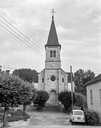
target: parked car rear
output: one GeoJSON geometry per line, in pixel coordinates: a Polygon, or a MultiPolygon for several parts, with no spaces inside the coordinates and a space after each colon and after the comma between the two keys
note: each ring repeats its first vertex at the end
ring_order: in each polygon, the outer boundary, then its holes
{"type": "Polygon", "coordinates": [[[70,117],[70,121],[73,123],[77,123],[75,122],[81,123],[85,123],[85,116],[84,111],[80,110],[72,110],[71,116],[70,117]]]}

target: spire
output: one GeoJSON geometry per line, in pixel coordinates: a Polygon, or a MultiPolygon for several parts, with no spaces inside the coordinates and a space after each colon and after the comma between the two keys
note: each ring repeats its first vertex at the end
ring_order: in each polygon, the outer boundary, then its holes
{"type": "Polygon", "coordinates": [[[54,13],[55,13],[53,9],[52,12],[52,20],[50,29],[47,42],[46,46],[60,46],[60,44],[59,44],[56,30],[54,20],[54,13]]]}

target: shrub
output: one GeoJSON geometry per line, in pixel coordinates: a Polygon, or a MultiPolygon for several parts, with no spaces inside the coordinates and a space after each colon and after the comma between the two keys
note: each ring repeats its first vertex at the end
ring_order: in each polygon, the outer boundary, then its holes
{"type": "Polygon", "coordinates": [[[86,120],[86,124],[89,125],[95,125],[99,124],[99,117],[97,113],[93,111],[86,111],[85,116],[86,120]]]}
{"type": "Polygon", "coordinates": [[[45,91],[37,91],[36,96],[34,96],[33,101],[34,105],[37,106],[37,110],[38,110],[42,109],[45,105],[45,104],[49,97],[48,93],[45,91]]]}
{"type": "MultiPolygon", "coordinates": [[[[60,92],[59,97],[58,95],[58,99],[64,106],[65,111],[64,109],[64,111],[70,112],[71,110],[72,99],[71,98],[71,92],[66,91],[64,92],[60,92]]],[[[75,98],[73,97],[74,102],[75,102],[75,98]]]]}
{"type": "Polygon", "coordinates": [[[75,106],[81,107],[82,108],[86,108],[87,107],[86,96],[82,95],[84,94],[79,93],[75,93],[75,106]]]}
{"type": "Polygon", "coordinates": [[[26,120],[31,117],[26,113],[21,110],[18,110],[16,111],[13,113],[12,113],[10,117],[7,117],[8,122],[10,122],[22,120],[26,120]]]}
{"type": "MultiPolygon", "coordinates": [[[[30,118],[30,116],[26,113],[19,109],[20,110],[14,111],[8,111],[6,120],[9,122],[17,121],[22,120],[26,120],[30,118]]],[[[4,112],[0,113],[0,121],[4,120],[3,119],[3,113],[4,112]]]]}

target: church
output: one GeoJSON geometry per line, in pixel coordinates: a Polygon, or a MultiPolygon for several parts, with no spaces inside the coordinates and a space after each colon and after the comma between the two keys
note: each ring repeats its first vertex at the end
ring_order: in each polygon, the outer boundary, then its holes
{"type": "Polygon", "coordinates": [[[45,60],[45,68],[39,73],[38,82],[39,80],[38,84],[38,88],[41,90],[44,90],[48,92],[50,95],[50,93],[55,92],[57,94],[58,94],[62,91],[64,91],[68,90],[68,88],[70,81],[70,76],[71,74],[64,71],[61,67],[61,55],[60,57],[61,49],[61,44],[59,43],[57,34],[55,25],[54,20],[54,15],[52,15],[52,18],[51,25],[49,33],[47,42],[45,46],[46,57],[45,60]]]}

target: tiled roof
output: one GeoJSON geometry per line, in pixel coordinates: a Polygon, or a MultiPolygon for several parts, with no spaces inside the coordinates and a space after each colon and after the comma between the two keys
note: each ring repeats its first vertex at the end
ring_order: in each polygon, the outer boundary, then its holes
{"type": "Polygon", "coordinates": [[[92,80],[86,83],[85,86],[88,86],[101,81],[101,74],[97,76],[92,80]]]}
{"type": "Polygon", "coordinates": [[[57,33],[56,30],[54,20],[54,16],[52,16],[52,20],[50,30],[48,37],[48,40],[46,45],[44,46],[61,46],[58,41],[57,33]]]}

